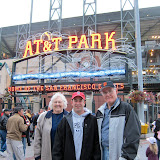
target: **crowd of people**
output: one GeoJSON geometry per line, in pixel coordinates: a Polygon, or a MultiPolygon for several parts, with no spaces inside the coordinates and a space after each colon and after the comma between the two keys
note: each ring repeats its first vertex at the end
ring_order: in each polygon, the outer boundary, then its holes
{"type": "Polygon", "coordinates": [[[18,160],[20,159],[24,159],[26,150],[26,144],[28,144],[28,146],[31,146],[31,138],[34,139],[34,134],[37,123],[37,118],[38,120],[39,115],[45,111],[45,109],[40,109],[38,113],[34,114],[30,112],[32,111],[29,109],[28,109],[24,111],[23,107],[20,104],[13,109],[3,109],[3,112],[1,113],[0,120],[0,147],[1,145],[0,152],[0,157],[7,157],[8,155],[8,159],[18,160]],[[23,155],[24,153],[24,157],[23,155]]]}
{"type": "MultiPolygon", "coordinates": [[[[33,139],[29,138],[34,137],[34,156],[35,160],[132,160],[137,159],[137,152],[138,150],[141,132],[141,125],[137,115],[132,106],[128,103],[123,101],[117,96],[118,92],[117,88],[114,85],[112,81],[102,83],[102,87],[100,91],[105,102],[101,107],[100,105],[95,115],[88,108],[87,110],[85,95],[79,91],[73,93],[71,100],[72,109],[70,112],[66,111],[67,105],[68,103],[66,97],[61,93],[55,93],[51,99],[48,106],[44,109],[40,109],[37,114],[32,114],[29,109],[24,112],[22,106],[16,106],[13,114],[9,109],[5,109],[0,121],[0,127],[1,145],[0,154],[3,156],[4,151],[7,151],[7,160],[24,160],[25,156],[26,144],[31,145],[33,139]]],[[[146,151],[146,155],[149,160],[157,160],[160,152],[158,135],[160,128],[160,124],[157,119],[155,123],[154,133],[155,131],[155,137],[151,137],[147,139],[150,144],[146,151]]]]}

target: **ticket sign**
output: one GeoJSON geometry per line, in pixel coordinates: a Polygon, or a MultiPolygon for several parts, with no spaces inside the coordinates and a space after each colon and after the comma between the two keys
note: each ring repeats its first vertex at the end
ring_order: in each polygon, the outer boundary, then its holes
{"type": "MultiPolygon", "coordinates": [[[[115,47],[115,41],[113,38],[113,37],[115,34],[115,32],[111,32],[110,36],[108,32],[106,32],[105,34],[104,32],[105,40],[105,46],[106,47],[102,48],[101,38],[101,34],[97,33],[91,34],[91,45],[89,48],[88,39],[86,36],[87,35],[81,35],[80,39],[79,40],[77,36],[69,36],[68,39],[68,48],[66,49],[73,49],[73,45],[75,48],[75,45],[77,49],[83,48],[88,49],[90,49],[88,48],[94,49],[96,45],[98,49],[104,49],[108,50],[109,48],[109,42],[113,43],[112,44],[112,48],[114,51],[115,47]]],[[[64,39],[61,37],[58,37],[54,38],[50,38],[47,40],[40,39],[32,41],[27,41],[24,54],[23,53],[23,58],[37,54],[41,53],[42,52],[58,51],[59,50],[59,46],[62,40],[64,39]]]]}
{"type": "MultiPolygon", "coordinates": [[[[29,92],[31,91],[40,92],[47,91],[45,92],[58,91],[88,91],[86,90],[99,91],[101,88],[101,84],[95,83],[91,83],[93,84],[82,84],[66,85],[53,85],[37,86],[18,86],[8,87],[8,91],[11,92],[23,91],[27,91],[29,92]]],[[[123,83],[121,84],[118,83],[114,85],[116,86],[120,90],[124,88],[124,84],[123,83]]]]}

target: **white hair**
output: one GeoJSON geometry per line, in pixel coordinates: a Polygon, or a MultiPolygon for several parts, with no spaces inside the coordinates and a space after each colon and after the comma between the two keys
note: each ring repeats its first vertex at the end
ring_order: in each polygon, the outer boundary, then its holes
{"type": "Polygon", "coordinates": [[[55,94],[54,94],[51,99],[49,103],[49,108],[52,109],[52,107],[54,100],[58,97],[60,97],[63,102],[64,106],[64,109],[67,108],[67,103],[68,105],[67,100],[63,94],[59,92],[55,94]]]}

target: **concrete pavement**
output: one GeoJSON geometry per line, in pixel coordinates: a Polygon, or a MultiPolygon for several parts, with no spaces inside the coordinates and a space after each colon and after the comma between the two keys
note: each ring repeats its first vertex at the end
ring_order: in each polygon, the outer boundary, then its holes
{"type": "MultiPolygon", "coordinates": [[[[153,133],[149,133],[147,134],[141,138],[139,147],[138,154],[139,160],[147,160],[147,158],[145,154],[146,152],[146,150],[149,145],[149,142],[145,139],[154,135],[153,133]]],[[[34,160],[34,154],[33,145],[34,141],[32,140],[31,146],[27,146],[26,151],[26,159],[24,160],[34,160]]],[[[0,157],[0,160],[6,160],[6,158],[4,158],[0,157]]]]}

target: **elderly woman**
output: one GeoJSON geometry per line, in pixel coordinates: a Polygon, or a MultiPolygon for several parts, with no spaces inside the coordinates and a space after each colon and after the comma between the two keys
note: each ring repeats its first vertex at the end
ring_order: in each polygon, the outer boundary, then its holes
{"type": "Polygon", "coordinates": [[[49,103],[49,108],[52,109],[52,110],[42,113],[38,119],[35,133],[34,150],[34,154],[35,160],[52,160],[52,154],[51,154],[54,142],[55,133],[58,125],[62,119],[68,112],[63,109],[67,108],[67,101],[64,95],[60,93],[56,93],[56,94],[52,96],[51,100],[49,103]]]}

